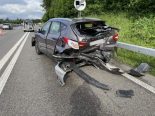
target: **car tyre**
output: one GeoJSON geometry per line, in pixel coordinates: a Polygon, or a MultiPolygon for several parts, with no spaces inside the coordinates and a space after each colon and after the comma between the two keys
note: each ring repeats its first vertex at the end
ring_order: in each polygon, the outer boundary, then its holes
{"type": "Polygon", "coordinates": [[[35,43],[35,48],[36,52],[38,55],[42,54],[42,53],[39,48],[38,42],[35,43]]]}

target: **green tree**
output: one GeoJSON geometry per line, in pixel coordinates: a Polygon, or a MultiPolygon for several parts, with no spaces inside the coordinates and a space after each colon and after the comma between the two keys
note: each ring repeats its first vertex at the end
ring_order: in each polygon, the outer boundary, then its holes
{"type": "MultiPolygon", "coordinates": [[[[98,15],[108,11],[109,12],[113,11],[117,12],[120,11],[127,12],[131,12],[135,14],[140,13],[138,14],[149,13],[154,13],[155,9],[155,0],[86,0],[87,2],[87,6],[85,10],[84,10],[82,14],[86,15],[90,15],[94,14],[98,15]]],[[[74,7],[74,0],[43,0],[43,5],[42,5],[45,10],[45,13],[43,17],[43,21],[47,21],[49,18],[58,17],[76,17],[77,15],[77,11],[74,7]]]]}

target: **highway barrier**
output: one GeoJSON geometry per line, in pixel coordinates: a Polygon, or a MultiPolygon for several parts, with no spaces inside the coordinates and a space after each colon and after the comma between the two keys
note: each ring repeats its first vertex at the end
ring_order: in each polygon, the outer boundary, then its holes
{"type": "Polygon", "coordinates": [[[130,51],[132,51],[146,55],[152,56],[155,57],[155,49],[151,48],[148,48],[136,45],[124,43],[122,42],[118,42],[117,45],[118,48],[121,48],[126,49],[130,51]]]}

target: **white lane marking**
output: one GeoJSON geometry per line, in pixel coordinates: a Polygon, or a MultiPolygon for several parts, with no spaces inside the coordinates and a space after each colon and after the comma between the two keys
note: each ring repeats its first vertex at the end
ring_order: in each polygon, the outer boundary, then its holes
{"type": "Polygon", "coordinates": [[[145,83],[142,81],[138,79],[137,79],[134,77],[126,73],[122,74],[122,76],[123,76],[137,84],[151,92],[155,94],[155,88],[150,85],[149,85],[146,83],[145,83]]]}
{"type": "Polygon", "coordinates": [[[30,33],[28,33],[24,40],[18,49],[10,62],[4,72],[0,78],[0,96],[6,83],[15,65],[16,61],[17,61],[20,54],[23,48],[30,33]]]}
{"type": "MultiPolygon", "coordinates": [[[[119,68],[120,70],[123,74],[121,75],[124,77],[130,80],[144,88],[151,92],[155,94],[155,88],[152,86],[146,83],[145,83],[142,81],[138,79],[137,79],[134,77],[126,73],[123,73],[124,71],[123,70],[119,68]]],[[[111,68],[115,68],[117,67],[112,65],[108,63],[107,62],[107,66],[111,68]]]]}
{"type": "Polygon", "coordinates": [[[15,51],[17,48],[21,43],[28,33],[25,33],[20,39],[9,51],[0,61],[0,72],[1,70],[6,63],[15,51]]]}

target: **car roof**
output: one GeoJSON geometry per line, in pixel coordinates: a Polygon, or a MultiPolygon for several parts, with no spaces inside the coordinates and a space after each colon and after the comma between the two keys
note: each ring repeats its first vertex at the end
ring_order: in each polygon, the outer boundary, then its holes
{"type": "Polygon", "coordinates": [[[96,21],[103,21],[101,19],[95,18],[73,18],[75,19],[71,19],[75,22],[83,22],[96,21]]]}
{"type": "Polygon", "coordinates": [[[101,19],[95,18],[53,18],[48,21],[58,21],[62,22],[66,24],[72,24],[82,22],[87,22],[91,21],[89,22],[96,21],[103,21],[101,19]]]}

